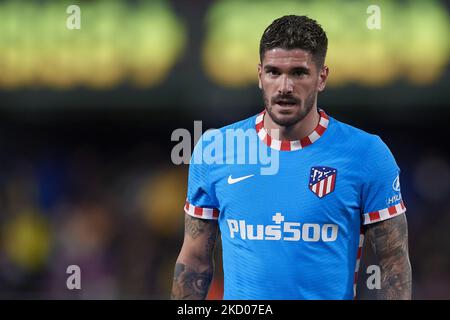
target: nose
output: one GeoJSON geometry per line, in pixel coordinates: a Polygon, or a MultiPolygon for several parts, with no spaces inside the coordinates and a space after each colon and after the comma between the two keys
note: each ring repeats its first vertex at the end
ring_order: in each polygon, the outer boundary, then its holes
{"type": "Polygon", "coordinates": [[[279,77],[280,83],[278,91],[279,93],[284,95],[293,93],[293,83],[289,76],[284,74],[279,77]]]}

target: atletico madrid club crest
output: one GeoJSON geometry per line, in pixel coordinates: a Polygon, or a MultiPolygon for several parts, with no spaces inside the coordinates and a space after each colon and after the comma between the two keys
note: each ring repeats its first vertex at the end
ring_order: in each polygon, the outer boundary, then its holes
{"type": "Polygon", "coordinates": [[[337,173],[337,169],[329,167],[321,166],[311,168],[309,183],[309,189],[314,193],[320,198],[322,198],[330,193],[334,191],[335,187],[337,173]]]}

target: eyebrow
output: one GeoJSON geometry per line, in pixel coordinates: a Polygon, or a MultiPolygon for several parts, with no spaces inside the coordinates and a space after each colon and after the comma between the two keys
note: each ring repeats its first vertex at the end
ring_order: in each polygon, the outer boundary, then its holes
{"type": "MultiPolygon", "coordinates": [[[[297,66],[290,69],[290,72],[300,71],[302,72],[309,73],[310,71],[310,69],[306,67],[301,66],[297,66]]],[[[278,71],[279,69],[278,67],[271,65],[267,65],[263,67],[265,72],[272,71],[278,71]]]]}

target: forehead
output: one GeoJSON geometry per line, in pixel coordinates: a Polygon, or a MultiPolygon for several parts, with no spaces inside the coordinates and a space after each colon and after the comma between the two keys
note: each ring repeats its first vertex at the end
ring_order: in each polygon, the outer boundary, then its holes
{"type": "Polygon", "coordinates": [[[307,51],[300,49],[294,49],[290,50],[279,48],[273,48],[265,52],[264,57],[262,63],[264,65],[270,65],[280,67],[288,67],[297,66],[310,67],[313,62],[311,53],[307,51]]]}

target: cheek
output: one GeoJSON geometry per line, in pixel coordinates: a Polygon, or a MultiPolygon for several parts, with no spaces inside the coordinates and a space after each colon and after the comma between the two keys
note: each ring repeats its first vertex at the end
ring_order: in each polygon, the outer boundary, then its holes
{"type": "Polygon", "coordinates": [[[259,82],[260,82],[260,88],[264,90],[264,92],[269,93],[271,89],[270,90],[271,86],[270,83],[263,78],[265,77],[262,77],[259,82]]]}
{"type": "Polygon", "coordinates": [[[259,79],[262,89],[266,90],[272,90],[273,85],[273,81],[270,81],[270,79],[267,79],[264,75],[259,79]]]}
{"type": "Polygon", "coordinates": [[[308,96],[312,93],[318,90],[319,83],[314,80],[310,80],[312,81],[300,81],[295,85],[297,94],[304,97],[308,96]]]}

